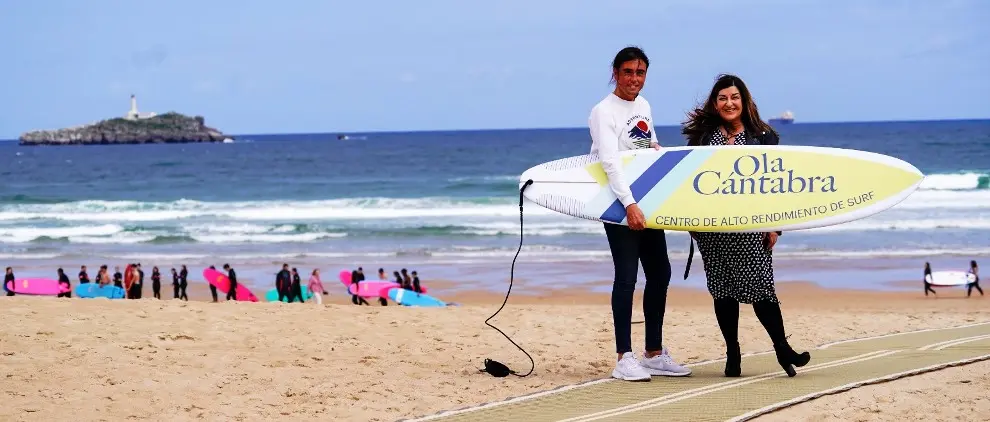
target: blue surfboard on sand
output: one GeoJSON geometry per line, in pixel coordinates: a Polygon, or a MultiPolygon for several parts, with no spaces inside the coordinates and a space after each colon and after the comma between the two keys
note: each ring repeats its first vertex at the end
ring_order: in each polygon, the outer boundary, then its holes
{"type": "Polygon", "coordinates": [[[124,289],[113,285],[100,286],[98,283],[85,283],[83,284],[78,284],[74,289],[77,296],[81,298],[98,298],[121,299],[125,298],[125,293],[124,289]]]}
{"type": "Polygon", "coordinates": [[[426,294],[421,293],[417,293],[414,291],[401,288],[393,288],[388,290],[387,294],[389,298],[403,306],[443,307],[448,305],[446,303],[426,294]]]}

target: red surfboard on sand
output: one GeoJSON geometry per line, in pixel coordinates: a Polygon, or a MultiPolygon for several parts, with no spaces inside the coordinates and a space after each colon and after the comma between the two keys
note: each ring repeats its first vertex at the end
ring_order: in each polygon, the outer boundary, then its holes
{"type": "MultiPolygon", "coordinates": [[[[208,283],[216,287],[220,292],[227,293],[230,285],[230,281],[226,274],[216,270],[207,268],[203,272],[204,277],[208,283]]],[[[246,287],[242,283],[238,283],[236,293],[237,301],[243,301],[258,302],[258,298],[246,287]]]]}

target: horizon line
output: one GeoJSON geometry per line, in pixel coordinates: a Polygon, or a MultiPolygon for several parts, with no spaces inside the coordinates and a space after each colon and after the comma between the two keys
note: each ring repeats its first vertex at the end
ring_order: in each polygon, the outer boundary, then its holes
{"type": "MultiPolygon", "coordinates": [[[[332,134],[336,135],[371,134],[434,133],[465,132],[532,131],[567,130],[587,129],[587,126],[560,126],[558,127],[514,127],[492,128],[446,129],[393,130],[373,131],[337,131],[303,132],[250,133],[232,133],[224,135],[235,137],[254,136],[287,136],[332,134]]],[[[989,116],[979,118],[961,118],[927,119],[885,120],[820,121],[795,122],[785,125],[788,126],[831,124],[860,124],[883,123],[923,123],[946,122],[965,122],[990,120],[989,116]]],[[[670,124],[666,125],[655,125],[656,128],[673,128],[680,127],[680,124],[670,124]]],[[[0,142],[19,142],[18,138],[11,139],[0,139],[0,142]]]]}

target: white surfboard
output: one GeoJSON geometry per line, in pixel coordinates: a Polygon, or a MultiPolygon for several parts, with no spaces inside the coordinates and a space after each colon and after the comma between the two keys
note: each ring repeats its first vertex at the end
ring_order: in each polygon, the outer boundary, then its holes
{"type": "MultiPolygon", "coordinates": [[[[910,163],[885,155],[855,150],[804,146],[739,146],[678,147],[624,151],[620,156],[623,175],[645,217],[648,228],[685,231],[744,232],[806,229],[838,224],[866,217],[890,208],[908,197],[923,181],[924,175],[910,163]]],[[[581,155],[547,162],[528,169],[520,177],[520,187],[532,180],[523,193],[527,199],[550,210],[575,217],[626,225],[626,211],[608,185],[608,179],[597,155],[581,155]]]]}
{"type": "Polygon", "coordinates": [[[928,282],[934,286],[964,286],[972,283],[976,281],[976,276],[971,273],[963,271],[933,271],[930,276],[926,275],[928,282]]]}

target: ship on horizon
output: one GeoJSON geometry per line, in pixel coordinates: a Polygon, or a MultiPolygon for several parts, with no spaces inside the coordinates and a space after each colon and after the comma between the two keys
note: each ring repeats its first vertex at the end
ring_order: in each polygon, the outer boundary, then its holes
{"type": "Polygon", "coordinates": [[[789,110],[788,110],[778,116],[770,118],[768,123],[772,125],[775,124],[792,124],[794,121],[794,117],[793,113],[789,110]]]}

